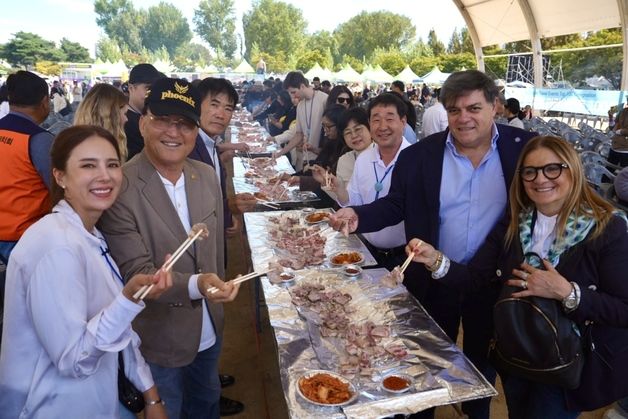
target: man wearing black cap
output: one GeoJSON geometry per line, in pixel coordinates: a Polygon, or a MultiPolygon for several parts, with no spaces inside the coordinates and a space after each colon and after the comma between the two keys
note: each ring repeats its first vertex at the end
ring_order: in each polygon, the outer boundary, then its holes
{"type": "MultiPolygon", "coordinates": [[[[135,274],[156,272],[169,254],[185,241],[192,226],[198,223],[204,223],[209,231],[208,237],[193,244],[175,264],[173,270],[173,287],[155,301],[146,301],[147,308],[135,320],[133,326],[142,339],[141,350],[148,363],[165,405],[169,418],[219,418],[220,381],[218,375],[218,364],[223,326],[223,302],[233,301],[240,287],[220,280],[224,275],[223,204],[217,176],[208,165],[186,158],[194,147],[200,118],[201,99],[197,90],[185,80],[164,78],[153,83],[139,122],[140,131],[145,141],[145,148],[123,167],[124,177],[122,191],[115,204],[102,216],[100,227],[106,238],[112,254],[125,278],[130,278],[135,274]],[[219,291],[211,294],[210,287],[217,287],[219,291]]],[[[152,400],[148,403],[158,403],[162,400],[152,400]]]]}
{"type": "Polygon", "coordinates": [[[144,141],[139,128],[139,122],[140,116],[144,107],[144,101],[152,83],[157,80],[166,76],[158,71],[152,64],[141,63],[132,68],[130,73],[128,85],[129,103],[129,109],[127,112],[127,121],[124,128],[127,140],[128,156],[128,160],[141,151],[144,146],[144,141]]]}

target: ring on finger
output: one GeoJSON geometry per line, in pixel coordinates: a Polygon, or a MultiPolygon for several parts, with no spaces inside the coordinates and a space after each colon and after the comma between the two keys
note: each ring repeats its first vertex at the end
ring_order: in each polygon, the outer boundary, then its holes
{"type": "Polygon", "coordinates": [[[521,288],[524,289],[524,290],[528,288],[528,282],[525,280],[524,279],[521,283],[521,288]]]}
{"type": "Polygon", "coordinates": [[[527,272],[522,272],[521,277],[525,282],[528,279],[529,275],[527,272]]]}

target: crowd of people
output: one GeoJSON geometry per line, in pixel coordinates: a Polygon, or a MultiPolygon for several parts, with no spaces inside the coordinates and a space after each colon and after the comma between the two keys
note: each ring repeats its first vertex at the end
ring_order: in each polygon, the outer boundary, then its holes
{"type": "MultiPolygon", "coordinates": [[[[408,91],[402,82],[393,83],[389,92],[352,91],[350,87],[308,79],[295,70],[283,78],[236,86],[221,77],[190,81],[165,76],[148,63],[133,67],[126,88],[102,83],[88,89],[80,84],[51,86],[32,72],[20,71],[8,77],[5,88],[10,112],[0,119],[0,164],[5,170],[0,189],[0,259],[7,265],[4,301],[3,342],[0,348],[0,417],[62,417],[70,405],[78,417],[135,417],[118,396],[119,379],[130,381],[142,395],[145,418],[215,418],[241,412],[244,404],[221,396],[221,389],[235,379],[218,371],[224,325],[223,304],[235,300],[240,287],[224,279],[227,261],[243,255],[227,255],[226,239],[241,231],[239,214],[255,209],[257,200],[250,194],[227,195],[227,166],[236,151],[248,152],[247,144],[225,142],[225,133],[240,99],[279,147],[274,157],[287,156],[297,170],[290,182],[315,193],[327,204],[339,210],[328,221],[334,229],[360,233],[379,266],[392,270],[412,254],[413,262],[406,271],[404,284],[454,343],[463,327],[462,350],[491,384],[501,375],[510,418],[573,418],[628,396],[628,328],[628,292],[621,275],[628,267],[628,232],[625,216],[587,186],[578,153],[565,140],[524,130],[521,120],[532,116],[515,98],[504,100],[493,80],[475,69],[453,73],[440,89],[408,91]],[[497,324],[492,308],[505,291],[511,298],[541,298],[552,301],[582,339],[583,366],[574,388],[500,368],[488,357],[497,324]],[[172,267],[167,261],[200,222],[206,226],[205,237],[180,254],[172,267]],[[41,126],[53,111],[71,124],[55,135],[41,126]],[[417,101],[425,109],[418,122],[417,101]]],[[[489,419],[490,398],[463,402],[462,409],[470,418],[489,419]]],[[[617,119],[617,135],[625,135],[623,115],[617,119]]],[[[412,415],[419,418],[434,417],[434,408],[412,415]]]]}

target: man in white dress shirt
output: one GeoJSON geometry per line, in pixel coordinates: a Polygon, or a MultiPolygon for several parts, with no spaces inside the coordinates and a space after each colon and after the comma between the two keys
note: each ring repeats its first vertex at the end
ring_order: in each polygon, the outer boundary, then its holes
{"type": "MultiPolygon", "coordinates": [[[[390,93],[384,93],[373,99],[369,105],[369,120],[371,135],[375,142],[372,146],[361,153],[356,160],[354,170],[348,188],[349,201],[340,203],[344,205],[360,205],[367,204],[387,195],[393,170],[400,151],[411,145],[403,136],[403,132],[406,122],[405,113],[407,109],[406,105],[397,95],[390,93]]],[[[391,270],[405,259],[404,247],[406,242],[404,223],[400,223],[396,225],[388,227],[376,232],[363,234],[367,241],[367,246],[377,260],[379,265],[391,270]]]]}
{"type": "Polygon", "coordinates": [[[434,95],[437,99],[436,103],[425,110],[422,119],[422,138],[425,138],[433,134],[444,131],[448,125],[447,113],[444,107],[440,101],[440,89],[434,89],[434,95]]]}

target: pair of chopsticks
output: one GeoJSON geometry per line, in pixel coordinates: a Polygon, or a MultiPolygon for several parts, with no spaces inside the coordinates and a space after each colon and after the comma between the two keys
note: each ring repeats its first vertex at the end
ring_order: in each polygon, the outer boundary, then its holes
{"type": "MultiPolygon", "coordinates": [[[[178,260],[193,243],[200,237],[204,230],[200,229],[193,235],[188,237],[171,256],[164,264],[160,269],[160,271],[166,272],[171,269],[178,260]]],[[[138,299],[143,300],[153,288],[154,284],[142,286],[133,296],[134,299],[138,299]]]]}
{"type": "Polygon", "coordinates": [[[407,268],[411,262],[415,254],[415,252],[423,243],[420,239],[419,241],[413,250],[408,256],[407,258],[401,266],[400,268],[400,272],[403,273],[407,268]]]}
{"type": "MultiPolygon", "coordinates": [[[[229,282],[234,284],[235,285],[239,284],[253,278],[264,275],[265,274],[274,270],[275,269],[270,269],[265,271],[257,272],[253,272],[246,275],[241,276],[230,281],[229,282]]],[[[213,294],[221,290],[218,289],[220,288],[215,287],[211,287],[207,289],[207,292],[213,294]]]]}
{"type": "Polygon", "coordinates": [[[307,239],[316,235],[316,234],[320,234],[322,236],[323,233],[326,232],[332,228],[329,226],[322,229],[318,230],[317,230],[303,237],[303,239],[307,239]]]}
{"type": "Polygon", "coordinates": [[[257,198],[257,202],[261,205],[265,206],[272,209],[280,209],[280,205],[276,203],[269,201],[258,199],[257,198]]]}

